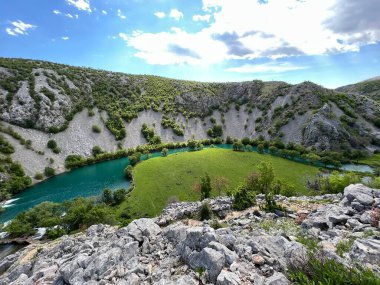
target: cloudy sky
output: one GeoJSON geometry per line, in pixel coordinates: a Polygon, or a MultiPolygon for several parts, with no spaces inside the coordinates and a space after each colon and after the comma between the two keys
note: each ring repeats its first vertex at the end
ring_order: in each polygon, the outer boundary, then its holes
{"type": "Polygon", "coordinates": [[[281,80],[294,83],[310,80],[328,87],[336,87],[380,75],[380,0],[107,0],[0,0],[0,56],[40,59],[80,66],[85,66],[115,71],[143,74],[153,74],[176,78],[206,81],[237,81],[257,79],[268,80],[281,80]]]}

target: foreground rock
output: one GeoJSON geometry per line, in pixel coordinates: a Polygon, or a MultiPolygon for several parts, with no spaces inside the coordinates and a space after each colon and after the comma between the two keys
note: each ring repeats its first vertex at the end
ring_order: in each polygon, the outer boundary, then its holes
{"type": "MultiPolygon", "coordinates": [[[[380,241],[374,237],[378,232],[378,224],[374,225],[372,212],[379,208],[378,199],[380,190],[369,189],[359,184],[347,187],[341,201],[333,204],[323,205],[309,214],[302,223],[303,230],[288,217],[282,218],[278,215],[261,212],[254,208],[238,213],[232,211],[230,198],[222,198],[209,201],[215,214],[226,218],[223,222],[227,225],[223,228],[211,227],[212,222],[199,222],[186,220],[178,221],[192,216],[201,203],[179,203],[171,205],[157,219],[137,219],[126,227],[120,228],[102,225],[94,225],[83,234],[63,237],[44,246],[31,245],[23,250],[0,261],[0,284],[152,284],[211,284],[226,285],[249,284],[290,284],[285,273],[288,266],[298,264],[307,258],[306,248],[294,237],[301,232],[317,237],[328,255],[345,264],[365,264],[375,270],[379,270],[380,258],[380,241]],[[342,256],[338,256],[335,251],[336,244],[350,237],[356,237],[349,251],[342,256]],[[369,215],[370,224],[362,222],[362,215],[369,215]],[[264,223],[273,223],[270,228],[264,223]],[[161,227],[157,224],[168,226],[161,227]]],[[[279,201],[296,204],[300,201],[323,201],[322,197],[308,198],[292,198],[276,197],[279,201]]],[[[340,196],[330,196],[335,201],[340,196]]],[[[289,216],[296,218],[296,213],[289,216]]]]}

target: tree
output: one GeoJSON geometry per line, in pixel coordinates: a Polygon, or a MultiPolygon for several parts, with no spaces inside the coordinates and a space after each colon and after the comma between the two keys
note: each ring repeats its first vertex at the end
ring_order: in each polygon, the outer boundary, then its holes
{"type": "Polygon", "coordinates": [[[50,177],[55,175],[55,170],[53,168],[49,167],[45,167],[44,172],[44,173],[46,177],[50,177]]]}
{"type": "Polygon", "coordinates": [[[230,136],[227,136],[226,139],[226,144],[233,144],[233,140],[232,139],[230,136]]]}
{"type": "Polygon", "coordinates": [[[244,149],[244,145],[239,141],[238,142],[234,142],[233,145],[233,150],[236,151],[242,151],[244,149]]]}
{"type": "Polygon", "coordinates": [[[228,182],[227,178],[223,177],[224,176],[219,176],[214,179],[214,187],[220,197],[222,193],[222,192],[226,190],[228,186],[228,182]]]}
{"type": "Polygon", "coordinates": [[[250,139],[248,137],[244,137],[241,141],[243,145],[247,145],[250,144],[250,139]]]}
{"type": "Polygon", "coordinates": [[[107,188],[103,190],[102,198],[103,198],[104,203],[108,204],[109,205],[113,203],[113,194],[111,189],[107,188]]]}
{"type": "Polygon", "coordinates": [[[267,162],[261,162],[258,167],[259,179],[259,183],[260,187],[259,192],[266,194],[270,193],[273,181],[274,181],[274,172],[272,164],[267,162]]]}
{"type": "Polygon", "coordinates": [[[234,194],[233,208],[234,208],[241,211],[242,210],[246,209],[254,205],[256,201],[256,197],[255,192],[248,188],[246,184],[241,184],[235,189],[234,194]]]}
{"type": "Polygon", "coordinates": [[[113,201],[115,205],[119,205],[121,203],[125,200],[127,194],[127,190],[122,188],[121,189],[117,189],[117,190],[113,192],[113,201]]]}
{"type": "Polygon", "coordinates": [[[278,150],[279,149],[275,146],[270,146],[269,149],[269,153],[272,154],[276,154],[278,150]]]}
{"type": "Polygon", "coordinates": [[[140,161],[141,157],[141,153],[140,152],[136,152],[131,155],[129,156],[128,157],[130,164],[130,165],[134,166],[140,161]]]}
{"type": "Polygon", "coordinates": [[[193,140],[189,140],[187,144],[190,151],[193,151],[197,149],[198,145],[197,141],[193,140]]]}
{"type": "Polygon", "coordinates": [[[257,152],[261,154],[265,153],[264,152],[264,145],[263,144],[259,144],[257,147],[257,152]]]}
{"type": "Polygon", "coordinates": [[[93,125],[92,127],[92,131],[95,133],[100,133],[101,131],[100,127],[97,125],[93,125]]]}
{"type": "Polygon", "coordinates": [[[132,175],[133,167],[130,165],[128,165],[124,170],[124,174],[127,179],[132,179],[132,177],[133,173],[132,175]]]}
{"type": "Polygon", "coordinates": [[[161,152],[162,157],[166,157],[168,154],[168,149],[167,148],[163,148],[161,152]]]}
{"type": "Polygon", "coordinates": [[[103,153],[103,151],[100,146],[94,146],[92,149],[92,153],[95,158],[96,156],[103,153]]]}
{"type": "Polygon", "coordinates": [[[211,184],[211,180],[208,174],[209,173],[205,173],[205,176],[201,178],[200,187],[201,196],[201,200],[203,200],[207,198],[210,198],[211,191],[212,189],[211,184]]]}
{"type": "Polygon", "coordinates": [[[52,150],[57,148],[57,144],[55,140],[53,139],[52,139],[47,142],[47,146],[49,149],[53,149],[52,150]]]}

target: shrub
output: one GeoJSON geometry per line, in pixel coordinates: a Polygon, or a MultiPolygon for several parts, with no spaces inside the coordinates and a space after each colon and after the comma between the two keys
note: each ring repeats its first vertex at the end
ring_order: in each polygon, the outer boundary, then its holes
{"type": "Polygon", "coordinates": [[[207,133],[208,135],[209,136],[213,138],[220,137],[223,135],[223,130],[222,125],[214,125],[212,128],[208,129],[207,133]]]}
{"type": "Polygon", "coordinates": [[[53,149],[57,148],[57,144],[55,140],[53,139],[52,139],[47,142],[47,146],[48,148],[53,150],[53,149]]]}
{"type": "Polygon", "coordinates": [[[103,153],[104,152],[101,148],[100,146],[94,146],[92,149],[92,153],[94,157],[95,157],[103,153]]]}
{"type": "Polygon", "coordinates": [[[38,172],[38,173],[35,174],[34,178],[37,180],[42,180],[44,178],[43,174],[38,172]]]}
{"type": "Polygon", "coordinates": [[[127,179],[132,179],[132,177],[133,173],[132,175],[133,167],[130,165],[128,165],[124,170],[124,174],[127,179]]]}
{"type": "Polygon", "coordinates": [[[207,203],[203,203],[200,210],[200,220],[202,221],[211,219],[212,215],[212,211],[209,204],[207,203]]]}
{"type": "Polygon", "coordinates": [[[200,187],[201,195],[201,200],[203,200],[209,198],[210,198],[212,188],[211,185],[211,180],[207,172],[204,177],[201,178],[201,184],[200,182],[201,189],[200,187]]]}
{"type": "Polygon", "coordinates": [[[92,131],[95,133],[100,133],[101,132],[101,128],[97,125],[93,125],[92,127],[92,131]]]}
{"type": "Polygon", "coordinates": [[[248,137],[244,137],[241,141],[241,142],[243,145],[247,145],[250,144],[250,139],[248,137]]]}
{"type": "Polygon", "coordinates": [[[133,155],[128,156],[129,161],[131,166],[135,166],[141,159],[141,154],[140,152],[136,152],[132,154],[133,155]]]}
{"type": "Polygon", "coordinates": [[[168,154],[168,149],[167,148],[163,148],[161,152],[161,156],[164,157],[166,157],[168,154]]]}
{"type": "Polygon", "coordinates": [[[56,227],[54,228],[49,228],[46,230],[45,237],[49,239],[56,239],[68,233],[61,227],[56,227]]]}
{"type": "Polygon", "coordinates": [[[53,168],[49,167],[45,167],[44,172],[44,173],[46,177],[50,177],[55,175],[55,170],[53,168]]]}
{"type": "Polygon", "coordinates": [[[264,145],[263,144],[259,144],[257,147],[257,152],[261,154],[265,153],[264,152],[264,145]]]}
{"type": "Polygon", "coordinates": [[[226,139],[226,144],[233,144],[233,140],[232,139],[230,136],[227,136],[226,139]]]}
{"type": "Polygon", "coordinates": [[[233,150],[236,151],[242,151],[244,150],[244,146],[240,141],[238,142],[234,142],[233,145],[233,150]]]}
{"type": "Polygon", "coordinates": [[[103,190],[102,198],[103,202],[109,205],[113,203],[113,194],[111,189],[107,188],[103,190]]]}
{"type": "Polygon", "coordinates": [[[118,205],[122,203],[125,199],[127,194],[127,190],[122,188],[120,189],[118,189],[113,192],[113,204],[118,205]]]}
{"type": "Polygon", "coordinates": [[[248,208],[256,204],[256,196],[253,190],[248,188],[247,185],[242,184],[236,188],[234,195],[233,208],[240,211],[248,208]]]}

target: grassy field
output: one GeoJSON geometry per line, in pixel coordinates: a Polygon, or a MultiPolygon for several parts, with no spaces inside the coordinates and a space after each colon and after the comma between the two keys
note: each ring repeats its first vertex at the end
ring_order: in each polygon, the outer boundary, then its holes
{"type": "MultiPolygon", "coordinates": [[[[274,168],[276,178],[294,185],[297,191],[306,194],[308,191],[305,184],[307,178],[315,176],[318,172],[318,168],[276,157],[270,155],[260,154],[253,152],[235,152],[231,150],[209,148],[201,151],[180,153],[175,154],[164,157],[151,158],[138,164],[134,169],[133,173],[135,184],[135,188],[132,192],[130,197],[123,203],[119,209],[119,214],[127,205],[133,212],[153,216],[159,213],[166,205],[169,197],[175,196],[181,201],[194,201],[199,199],[199,194],[193,191],[193,185],[207,172],[210,176],[212,181],[216,176],[223,176],[229,180],[229,188],[234,189],[239,183],[244,181],[248,174],[255,170],[259,162],[264,161],[271,162],[274,168]]],[[[217,195],[214,191],[213,196],[217,195]]]]}
{"type": "Polygon", "coordinates": [[[380,154],[375,154],[367,158],[360,160],[360,163],[367,164],[376,168],[380,168],[380,154]]]}

